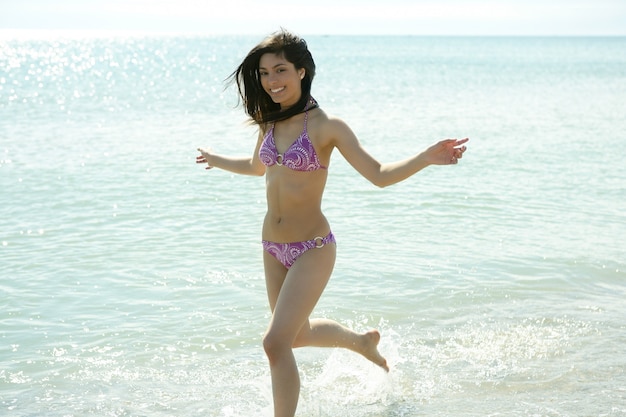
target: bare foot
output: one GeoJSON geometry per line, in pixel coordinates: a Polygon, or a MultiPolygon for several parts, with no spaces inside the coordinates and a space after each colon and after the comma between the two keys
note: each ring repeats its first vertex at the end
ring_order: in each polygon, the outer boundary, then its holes
{"type": "Polygon", "coordinates": [[[372,330],[362,335],[363,342],[359,351],[363,356],[377,365],[381,367],[387,372],[389,372],[389,368],[386,360],[379,352],[377,347],[379,343],[380,339],[380,334],[378,330],[372,330]]]}

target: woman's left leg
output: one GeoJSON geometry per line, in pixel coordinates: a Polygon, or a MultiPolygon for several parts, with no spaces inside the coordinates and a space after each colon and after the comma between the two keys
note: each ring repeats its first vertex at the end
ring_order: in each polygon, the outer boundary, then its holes
{"type": "Polygon", "coordinates": [[[335,347],[348,349],[360,354],[383,369],[388,372],[389,368],[386,359],[378,352],[378,344],[380,340],[380,333],[376,330],[371,330],[365,333],[357,333],[350,329],[330,319],[312,319],[303,326],[294,343],[294,347],[314,346],[315,347],[335,347]]]}

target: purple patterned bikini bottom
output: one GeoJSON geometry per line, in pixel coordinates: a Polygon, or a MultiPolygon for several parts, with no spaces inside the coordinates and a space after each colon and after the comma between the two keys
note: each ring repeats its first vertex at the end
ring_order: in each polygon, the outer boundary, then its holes
{"type": "Polygon", "coordinates": [[[317,248],[321,248],[330,243],[337,243],[331,230],[326,237],[317,237],[307,241],[287,243],[279,243],[263,240],[262,241],[263,249],[273,256],[278,260],[288,269],[292,266],[297,259],[306,252],[311,249],[317,248]]]}

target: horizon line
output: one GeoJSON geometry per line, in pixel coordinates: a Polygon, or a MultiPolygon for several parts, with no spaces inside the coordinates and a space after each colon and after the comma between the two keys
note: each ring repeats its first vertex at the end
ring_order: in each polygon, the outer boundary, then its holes
{"type": "MultiPolygon", "coordinates": [[[[195,37],[218,36],[258,36],[262,37],[269,34],[265,32],[245,32],[239,33],[212,31],[159,30],[131,29],[40,29],[18,28],[0,28],[0,39],[4,40],[13,38],[24,39],[35,39],[47,35],[56,35],[56,37],[67,37],[71,38],[80,37],[88,38],[111,37],[147,37],[151,36],[166,37],[195,37]]],[[[482,34],[475,34],[469,33],[465,34],[453,33],[448,34],[434,33],[370,33],[364,32],[342,33],[331,32],[325,33],[309,33],[303,32],[298,34],[303,37],[310,36],[328,37],[333,36],[368,36],[391,37],[477,37],[541,38],[613,38],[626,37],[626,33],[622,34],[614,34],[592,33],[588,34],[566,33],[544,33],[530,34],[526,33],[512,34],[504,33],[482,34]]]]}

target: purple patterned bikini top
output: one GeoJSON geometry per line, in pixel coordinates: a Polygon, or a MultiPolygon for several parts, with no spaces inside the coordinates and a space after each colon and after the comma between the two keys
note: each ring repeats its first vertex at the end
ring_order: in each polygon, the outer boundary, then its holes
{"type": "Polygon", "coordinates": [[[297,171],[314,171],[320,169],[327,169],[327,167],[321,165],[316,152],[308,136],[307,128],[308,110],[306,110],[305,114],[303,131],[300,135],[283,154],[279,154],[276,148],[275,141],[273,133],[274,129],[274,123],[265,135],[259,151],[259,157],[262,163],[268,167],[276,164],[297,171]]]}

